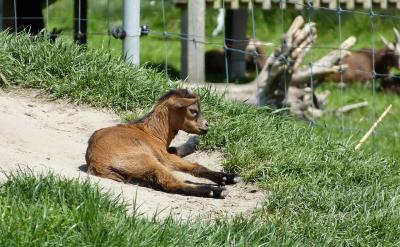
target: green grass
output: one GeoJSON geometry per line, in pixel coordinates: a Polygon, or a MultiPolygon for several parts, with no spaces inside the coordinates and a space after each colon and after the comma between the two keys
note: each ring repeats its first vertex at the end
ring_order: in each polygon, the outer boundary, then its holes
{"type": "Polygon", "coordinates": [[[61,179],[53,175],[35,175],[29,172],[10,174],[10,180],[0,186],[0,246],[7,246],[162,246],[227,246],[238,245],[245,246],[249,243],[254,246],[263,244],[264,242],[281,243],[282,237],[277,235],[263,235],[274,226],[265,224],[260,227],[257,220],[246,220],[240,217],[225,223],[221,220],[210,223],[197,221],[195,223],[179,221],[168,218],[159,223],[153,220],[145,220],[134,213],[132,214],[127,213],[126,204],[121,202],[110,194],[102,192],[96,185],[90,184],[88,180],[81,181],[66,179],[61,179]]]}
{"type": "MultiPolygon", "coordinates": [[[[64,205],[71,205],[71,209],[60,207],[52,191],[43,196],[44,200],[34,204],[36,198],[20,196],[14,192],[5,192],[11,182],[2,187],[1,200],[7,200],[2,206],[12,211],[16,205],[25,205],[24,224],[34,229],[39,218],[43,224],[59,221],[61,225],[67,217],[63,232],[53,225],[44,225],[42,230],[49,239],[53,238],[60,242],[65,233],[71,234],[68,239],[72,243],[96,240],[88,235],[99,236],[104,233],[107,238],[99,238],[106,243],[113,240],[124,245],[125,237],[130,241],[146,241],[143,245],[213,245],[239,245],[246,246],[264,243],[277,246],[360,246],[391,246],[400,244],[400,202],[399,189],[400,175],[398,162],[368,150],[353,152],[354,141],[347,142],[338,140],[334,133],[321,136],[315,128],[272,113],[266,109],[226,101],[205,90],[201,90],[202,104],[205,115],[212,124],[211,132],[201,139],[200,148],[221,150],[225,157],[224,167],[231,170],[237,170],[248,180],[255,181],[271,192],[265,202],[269,217],[264,222],[248,219],[223,220],[205,224],[200,223],[192,224],[172,222],[150,222],[127,216],[118,206],[111,213],[107,211],[108,203],[97,213],[81,213],[73,206],[76,199],[66,199],[64,205]],[[91,225],[93,220],[94,227],[82,234],[74,228],[67,232],[75,223],[91,225]],[[48,203],[54,211],[49,212],[46,207],[39,207],[48,203]],[[142,232],[144,237],[132,238],[128,237],[142,232]],[[182,239],[183,243],[176,244],[177,239],[182,239]],[[140,221],[136,226],[131,222],[140,221]]],[[[0,33],[0,70],[9,81],[23,87],[32,87],[44,90],[54,97],[64,97],[79,103],[85,103],[99,107],[109,107],[123,114],[138,116],[149,110],[156,99],[170,88],[177,87],[175,83],[166,84],[164,75],[150,69],[131,66],[102,49],[84,49],[71,43],[60,40],[54,43],[39,38],[32,41],[25,35],[13,36],[0,33]]],[[[44,234],[37,234],[33,231],[20,232],[22,243],[38,241],[38,246],[45,238],[44,234]]],[[[1,228],[10,227],[6,222],[22,222],[17,213],[3,214],[0,209],[1,228]]],[[[64,186],[58,186],[55,178],[50,178],[57,186],[44,186],[44,190],[59,189],[63,195],[74,182],[66,182],[64,186]]],[[[23,193],[31,193],[44,178],[34,179],[33,186],[22,188],[23,193]]],[[[0,237],[3,241],[10,241],[15,238],[5,229],[0,237]]],[[[76,196],[83,205],[93,203],[93,199],[76,196]]],[[[23,176],[16,182],[18,190],[18,181],[27,179],[23,176]]],[[[70,190],[78,190],[78,185],[70,190]]]]}
{"type": "Polygon", "coordinates": [[[376,89],[375,96],[372,90],[372,83],[362,84],[347,86],[342,90],[334,84],[323,85],[320,90],[329,90],[333,93],[329,98],[328,104],[325,107],[328,114],[317,121],[318,125],[316,129],[319,134],[323,136],[328,136],[351,143],[358,142],[383,112],[391,103],[393,107],[390,112],[367,140],[362,148],[372,153],[378,153],[387,157],[392,157],[393,159],[400,160],[400,154],[398,151],[400,147],[400,130],[399,125],[400,117],[400,99],[398,95],[390,93],[385,93],[376,89]],[[340,115],[336,114],[332,111],[337,109],[338,107],[367,100],[369,106],[364,108],[340,115]]]}

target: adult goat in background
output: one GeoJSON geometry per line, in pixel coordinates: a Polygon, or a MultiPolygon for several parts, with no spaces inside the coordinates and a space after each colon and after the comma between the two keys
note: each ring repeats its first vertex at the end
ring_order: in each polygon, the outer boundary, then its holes
{"type": "MultiPolygon", "coordinates": [[[[352,52],[349,56],[344,57],[341,64],[348,65],[343,74],[343,83],[357,82],[358,81],[363,82],[368,81],[373,79],[373,70],[376,74],[375,79],[384,79],[390,77],[390,69],[394,67],[399,68],[400,64],[400,32],[394,27],[395,39],[395,43],[388,42],[381,34],[381,39],[385,46],[385,47],[375,50],[367,48],[352,52]]],[[[333,79],[338,82],[342,79],[338,72],[333,79]]]]}
{"type": "Polygon", "coordinates": [[[213,171],[196,163],[190,162],[173,153],[168,152],[169,145],[179,130],[200,135],[207,133],[208,129],[208,123],[201,114],[199,97],[190,90],[178,89],[169,92],[160,98],[153,111],[143,118],[127,124],[123,124],[98,130],[90,137],[86,154],[86,160],[89,174],[124,182],[135,180],[142,181],[170,193],[174,193],[204,197],[224,198],[228,193],[222,185],[235,183],[239,181],[239,177],[234,174],[213,171]],[[172,174],[173,170],[189,173],[194,176],[205,178],[214,182],[220,186],[206,185],[192,185],[182,182],[172,174]]]}
{"type": "MultiPolygon", "coordinates": [[[[259,71],[263,69],[266,61],[266,56],[265,52],[264,45],[270,45],[270,43],[266,43],[254,40],[255,39],[249,39],[245,45],[244,53],[246,53],[245,57],[246,71],[248,73],[254,72],[257,66],[259,71]],[[255,53],[258,56],[254,56],[255,53]]],[[[205,70],[207,74],[225,74],[225,53],[223,49],[213,49],[209,50],[205,53],[205,70]]]]}

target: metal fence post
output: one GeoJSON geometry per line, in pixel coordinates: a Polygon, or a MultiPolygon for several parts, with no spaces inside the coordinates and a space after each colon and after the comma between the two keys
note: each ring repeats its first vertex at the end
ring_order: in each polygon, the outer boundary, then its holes
{"type": "Polygon", "coordinates": [[[139,65],[140,59],[140,17],[140,0],[124,0],[124,9],[123,24],[123,28],[126,32],[126,36],[123,42],[123,50],[125,59],[133,64],[139,65]]]}

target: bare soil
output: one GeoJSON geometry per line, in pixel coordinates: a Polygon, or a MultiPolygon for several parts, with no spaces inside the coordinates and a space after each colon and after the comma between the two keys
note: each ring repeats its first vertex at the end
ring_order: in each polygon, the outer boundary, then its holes
{"type": "MultiPolygon", "coordinates": [[[[253,184],[247,184],[243,182],[227,187],[229,194],[225,199],[214,199],[193,197],[171,194],[138,185],[122,183],[89,175],[84,171],[86,166],[84,156],[89,136],[97,129],[119,123],[120,119],[116,114],[80,105],[75,105],[63,100],[51,101],[37,90],[24,90],[17,88],[5,91],[0,89],[0,169],[6,172],[21,168],[28,168],[36,172],[47,172],[51,171],[62,176],[70,178],[90,179],[106,191],[119,195],[133,207],[136,207],[137,212],[145,217],[152,217],[156,215],[161,218],[171,215],[176,218],[191,219],[198,217],[203,218],[240,215],[249,216],[256,208],[262,206],[265,193],[253,184]]],[[[220,170],[223,157],[220,153],[198,151],[184,158],[197,162],[215,170],[220,170]]],[[[180,173],[176,174],[186,181],[205,183],[209,182],[180,173]]],[[[190,137],[185,133],[180,133],[173,142],[177,144],[183,143],[190,137]]],[[[1,173],[0,177],[3,181],[6,177],[1,173]]]]}

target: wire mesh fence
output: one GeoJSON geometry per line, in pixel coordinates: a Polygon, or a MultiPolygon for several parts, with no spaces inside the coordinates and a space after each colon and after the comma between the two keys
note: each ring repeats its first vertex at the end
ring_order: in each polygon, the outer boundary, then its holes
{"type": "MultiPolygon", "coordinates": [[[[250,81],[257,77],[267,67],[262,67],[256,62],[258,58],[266,60],[274,55],[274,51],[284,46],[284,36],[296,15],[302,15],[307,25],[316,23],[319,36],[326,37],[321,41],[317,40],[307,47],[295,47],[309,50],[302,66],[308,67],[311,74],[307,87],[311,87],[311,92],[326,89],[331,91],[330,100],[325,107],[323,117],[310,119],[314,127],[324,135],[335,135],[345,142],[355,142],[376,120],[378,116],[388,104],[394,103],[394,110],[374,133],[369,148],[378,150],[388,145],[398,148],[400,131],[396,106],[399,102],[395,94],[386,94],[378,90],[384,78],[400,79],[400,76],[393,71],[399,68],[399,63],[388,73],[381,73],[377,63],[380,47],[380,35],[388,36],[400,21],[400,15],[395,11],[381,9],[381,1],[353,1],[357,4],[363,4],[362,8],[349,8],[349,1],[324,1],[328,7],[324,6],[318,1],[270,1],[271,10],[262,10],[261,4],[269,5],[265,1],[249,0],[241,8],[245,8],[248,16],[247,24],[246,39],[230,39],[225,32],[226,17],[219,35],[213,36],[210,31],[217,25],[216,20],[219,13],[224,15],[231,10],[234,1],[222,0],[217,9],[210,7],[206,8],[205,35],[184,33],[180,28],[180,10],[176,5],[176,1],[158,0],[156,1],[141,1],[141,25],[152,23],[147,35],[141,38],[141,64],[153,64],[165,74],[165,80],[177,79],[180,69],[180,48],[182,40],[204,46],[208,49],[218,49],[223,52],[223,74],[216,79],[227,83],[250,81]],[[330,83],[326,82],[316,85],[313,70],[324,66],[315,62],[329,51],[338,50],[342,53],[359,51],[363,47],[368,48],[363,51],[371,55],[371,71],[357,68],[346,68],[347,72],[366,74],[371,78],[362,84],[351,85],[344,76],[345,70],[339,69],[337,73],[339,77],[338,83],[330,83]],[[233,52],[252,58],[254,70],[241,81],[230,77],[229,56],[233,52]],[[337,113],[335,109],[358,101],[367,101],[369,106],[351,113],[337,113]],[[359,44],[353,48],[343,49],[339,46],[349,35],[356,35],[359,44]],[[236,48],[245,46],[252,41],[260,41],[256,44],[265,52],[252,51],[236,48]],[[352,25],[357,26],[357,33],[352,33],[352,25]]],[[[122,41],[113,37],[112,29],[122,26],[122,3],[108,0],[92,1],[81,0],[69,1],[54,1],[48,0],[30,1],[31,5],[40,4],[40,11],[25,17],[27,1],[13,0],[3,1],[0,14],[1,28],[16,32],[24,30],[36,34],[39,27],[45,35],[54,35],[61,39],[74,39],[82,43],[88,43],[89,48],[102,47],[108,49],[116,56],[122,55],[122,41]],[[36,29],[28,24],[33,22],[42,22],[36,29]],[[89,9],[86,14],[86,3],[89,9]]],[[[287,99],[290,79],[286,74],[282,78],[284,85],[284,94],[287,99]]],[[[391,51],[399,61],[398,51],[395,49],[391,51]]],[[[188,25],[196,25],[194,18],[188,25]]],[[[345,64],[340,58],[339,67],[345,64]]],[[[207,74],[205,80],[210,80],[207,74]]],[[[196,74],[203,72],[196,70],[196,74]]]]}

